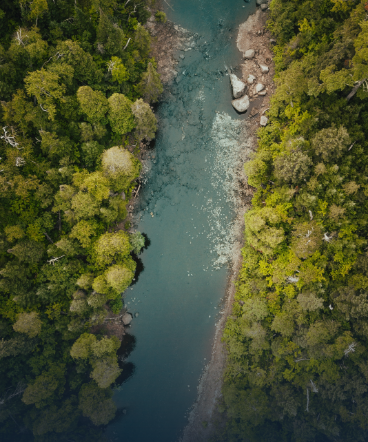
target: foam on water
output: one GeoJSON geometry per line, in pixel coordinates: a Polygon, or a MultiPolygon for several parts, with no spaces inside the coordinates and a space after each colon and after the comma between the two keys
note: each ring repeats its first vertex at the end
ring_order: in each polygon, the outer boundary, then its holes
{"type": "Polygon", "coordinates": [[[112,442],[124,438],[124,442],[175,442],[186,423],[186,412],[196,399],[199,379],[206,362],[210,360],[212,343],[220,302],[225,293],[227,281],[227,268],[239,230],[237,224],[239,182],[242,176],[242,164],[247,150],[243,119],[232,109],[229,78],[222,66],[234,66],[241,61],[241,54],[237,51],[235,43],[236,26],[247,17],[243,1],[229,7],[229,0],[170,0],[173,11],[166,11],[182,27],[190,30],[184,33],[191,39],[182,47],[186,58],[180,61],[177,69],[179,73],[158,109],[159,129],[154,149],[143,167],[143,183],[136,205],[136,228],[148,236],[150,244],[141,256],[143,271],[136,277],[137,281],[124,295],[127,306],[132,313],[138,312],[139,316],[134,318],[129,333],[135,336],[137,344],[127,361],[135,368],[134,374],[120,386],[114,397],[118,407],[124,410],[119,419],[109,426],[107,436],[112,442]]]}

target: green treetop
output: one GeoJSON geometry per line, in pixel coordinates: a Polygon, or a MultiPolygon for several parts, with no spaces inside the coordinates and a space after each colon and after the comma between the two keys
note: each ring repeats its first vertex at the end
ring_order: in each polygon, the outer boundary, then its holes
{"type": "Polygon", "coordinates": [[[135,126],[133,114],[131,108],[132,103],[129,99],[122,94],[114,93],[108,100],[109,107],[109,111],[108,116],[111,127],[114,132],[120,135],[123,135],[133,130],[134,126],[135,126]]]}
{"type": "Polygon", "coordinates": [[[105,116],[107,112],[109,107],[108,102],[106,98],[102,92],[98,91],[94,91],[91,87],[87,86],[81,86],[77,92],[77,98],[80,105],[81,109],[86,115],[88,120],[92,123],[99,123],[105,116]]]}
{"type": "Polygon", "coordinates": [[[163,87],[159,75],[151,62],[148,63],[147,71],[143,74],[142,79],[138,86],[138,90],[143,97],[146,102],[151,103],[157,102],[160,95],[163,91],[163,87]]]}

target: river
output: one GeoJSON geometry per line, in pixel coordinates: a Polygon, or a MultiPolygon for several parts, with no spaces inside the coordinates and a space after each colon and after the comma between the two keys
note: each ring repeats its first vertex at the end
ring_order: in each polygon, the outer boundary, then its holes
{"type": "Polygon", "coordinates": [[[138,314],[134,319],[129,332],[135,339],[135,347],[127,359],[133,374],[115,391],[114,399],[123,413],[108,427],[107,434],[110,441],[139,442],[173,442],[177,441],[187,421],[188,411],[195,401],[200,377],[211,356],[211,347],[222,299],[226,290],[228,267],[234,240],[234,218],[236,213],[235,170],[242,144],[242,118],[232,109],[230,85],[225,66],[234,67],[240,63],[241,55],[236,47],[237,28],[255,8],[255,1],[246,4],[243,0],[171,0],[165,10],[169,19],[189,31],[193,37],[192,49],[178,54],[184,56],[177,67],[178,75],[158,108],[159,130],[151,158],[145,165],[147,181],[139,197],[139,204],[136,210],[137,229],[147,235],[150,244],[140,256],[144,269],[133,286],[125,293],[125,301],[129,311],[138,314]]]}

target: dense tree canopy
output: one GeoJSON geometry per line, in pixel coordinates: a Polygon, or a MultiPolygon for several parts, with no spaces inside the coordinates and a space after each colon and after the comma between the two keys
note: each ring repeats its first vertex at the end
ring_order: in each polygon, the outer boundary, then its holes
{"type": "Polygon", "coordinates": [[[23,440],[50,441],[98,441],[102,433],[92,427],[106,425],[115,415],[116,407],[112,399],[111,386],[118,381],[122,368],[116,353],[121,343],[105,326],[123,307],[122,294],[132,282],[136,267],[135,257],[144,245],[144,237],[138,232],[128,234],[127,205],[140,173],[139,150],[143,139],[152,140],[156,131],[156,119],[149,105],[163,90],[150,53],[150,36],[144,25],[152,12],[152,1],[80,0],[4,0],[0,5],[0,121],[0,200],[0,440],[5,441],[23,440]]]}
{"type": "Polygon", "coordinates": [[[368,92],[366,86],[368,60],[367,43],[367,0],[271,0],[269,27],[276,37],[275,56],[277,89],[271,101],[268,126],[259,130],[258,151],[246,167],[249,184],[255,187],[252,207],[245,216],[245,240],[243,265],[239,275],[233,313],[228,320],[224,336],[229,351],[221,407],[227,417],[227,427],[214,438],[219,441],[291,441],[367,441],[368,380],[367,273],[368,266],[367,249],[368,92]]]}

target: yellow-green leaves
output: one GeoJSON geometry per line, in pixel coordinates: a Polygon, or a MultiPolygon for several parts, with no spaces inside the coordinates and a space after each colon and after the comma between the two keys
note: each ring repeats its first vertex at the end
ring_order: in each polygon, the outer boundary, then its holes
{"type": "Polygon", "coordinates": [[[131,182],[139,175],[139,164],[128,150],[115,146],[103,152],[102,159],[102,168],[104,173],[109,179],[112,185],[113,190],[121,191],[127,188],[131,182]]]}
{"type": "Polygon", "coordinates": [[[60,82],[60,77],[57,73],[49,71],[43,68],[40,70],[32,72],[25,78],[25,81],[26,90],[29,96],[35,96],[42,110],[48,113],[48,117],[50,120],[54,120],[56,113],[57,105],[58,101],[62,99],[66,91],[66,85],[60,82]]]}
{"type": "Polygon", "coordinates": [[[141,81],[137,87],[138,91],[142,95],[144,100],[149,103],[157,102],[160,95],[163,91],[163,87],[159,75],[151,62],[149,61],[147,71],[143,75],[141,81]]]}
{"type": "Polygon", "coordinates": [[[245,216],[246,236],[247,241],[254,247],[266,254],[271,254],[275,247],[277,247],[284,239],[284,231],[282,227],[277,227],[273,225],[280,223],[281,219],[275,211],[271,208],[262,208],[264,209],[252,210],[251,212],[247,212],[245,216]]]}
{"type": "Polygon", "coordinates": [[[117,293],[121,293],[126,290],[131,283],[133,279],[134,275],[133,271],[126,267],[121,265],[116,264],[111,266],[106,273],[106,281],[117,293]]]}
{"type": "Polygon", "coordinates": [[[111,74],[114,82],[115,81],[120,84],[128,80],[129,78],[129,74],[121,59],[119,57],[113,56],[109,62],[107,64],[108,70],[111,74]]]}
{"type": "Polygon", "coordinates": [[[94,91],[91,87],[87,86],[83,86],[78,89],[77,94],[77,98],[80,105],[81,109],[86,115],[88,120],[92,123],[99,123],[105,116],[108,110],[108,102],[105,96],[102,92],[98,91],[94,91]]]}
{"type": "Polygon", "coordinates": [[[327,90],[327,92],[331,93],[337,90],[343,90],[347,86],[352,86],[353,82],[351,74],[348,70],[344,68],[340,70],[337,69],[335,65],[331,65],[321,71],[320,75],[320,79],[324,84],[327,90]]]}
{"type": "Polygon", "coordinates": [[[100,171],[96,171],[88,175],[83,181],[80,187],[82,191],[86,190],[95,197],[97,201],[101,201],[108,198],[110,192],[108,179],[100,171]]]}
{"type": "Polygon", "coordinates": [[[325,161],[332,161],[340,158],[343,153],[347,152],[348,147],[351,142],[349,135],[345,127],[341,126],[340,125],[339,129],[332,127],[319,131],[313,138],[311,144],[317,155],[318,155],[325,161]]]}
{"type": "MultiPolygon", "coordinates": [[[[77,239],[80,243],[82,247],[86,248],[90,246],[93,237],[97,236],[98,227],[98,223],[93,220],[82,220],[73,227],[71,232],[69,236],[72,238],[77,239]]],[[[82,282],[81,280],[81,284],[85,284],[82,282]]]]}
{"type": "Polygon", "coordinates": [[[114,132],[120,135],[123,135],[133,130],[135,125],[134,118],[131,108],[132,102],[126,97],[122,94],[115,93],[108,99],[109,111],[108,116],[111,127],[114,132]]]}
{"type": "Polygon", "coordinates": [[[116,351],[119,348],[120,344],[119,340],[114,336],[110,338],[104,337],[98,341],[95,335],[84,333],[77,340],[73,345],[70,352],[71,356],[76,359],[88,359],[93,368],[91,376],[101,388],[108,388],[121,372],[117,364],[116,351]]]}
{"type": "Polygon", "coordinates": [[[31,338],[37,336],[41,331],[42,322],[39,318],[39,314],[35,312],[31,312],[29,313],[25,312],[19,314],[17,320],[13,325],[14,330],[20,333],[25,333],[31,338]]]}
{"type": "Polygon", "coordinates": [[[139,140],[145,139],[148,141],[152,140],[155,136],[157,128],[157,120],[150,106],[141,99],[134,101],[131,107],[134,116],[135,122],[135,130],[139,140]]]}
{"type": "Polygon", "coordinates": [[[100,266],[104,266],[112,264],[112,262],[123,258],[130,254],[131,247],[128,234],[122,231],[115,233],[106,233],[99,238],[96,243],[94,247],[94,252],[96,264],[100,266]]]}
{"type": "Polygon", "coordinates": [[[293,232],[292,249],[296,255],[300,258],[306,258],[311,255],[316,251],[317,251],[322,243],[322,239],[323,235],[320,226],[314,221],[302,223],[295,225],[293,232]]]}

